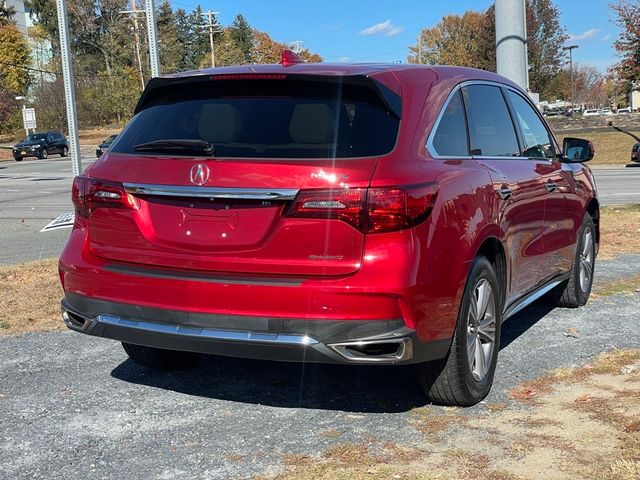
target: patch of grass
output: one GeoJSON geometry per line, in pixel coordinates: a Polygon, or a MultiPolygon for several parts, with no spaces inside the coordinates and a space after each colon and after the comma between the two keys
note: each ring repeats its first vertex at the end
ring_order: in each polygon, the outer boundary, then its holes
{"type": "Polygon", "coordinates": [[[459,414],[459,409],[455,408],[443,409],[438,409],[428,406],[411,409],[411,413],[414,418],[414,426],[423,433],[439,433],[447,430],[455,423],[463,423],[465,418],[459,414]]]}
{"type": "Polygon", "coordinates": [[[487,403],[486,402],[485,407],[489,412],[500,412],[505,410],[509,407],[507,403],[487,403]]]}
{"type": "Polygon", "coordinates": [[[0,304],[0,334],[8,334],[46,330],[63,329],[64,325],[61,318],[59,302],[63,295],[58,274],[56,258],[8,266],[0,266],[0,290],[3,298],[0,304]]]}
{"type": "Polygon", "coordinates": [[[635,276],[626,278],[606,283],[594,285],[594,296],[608,296],[621,293],[635,293],[640,287],[640,274],[635,276]]]}
{"type": "Polygon", "coordinates": [[[552,384],[554,383],[554,379],[552,375],[547,375],[534,380],[524,382],[510,391],[509,392],[509,397],[514,400],[521,402],[536,403],[539,397],[549,393],[552,389],[552,384]]]}
{"type": "Polygon", "coordinates": [[[326,458],[343,464],[356,466],[358,465],[365,464],[380,463],[380,460],[375,458],[370,455],[368,445],[357,443],[343,443],[334,445],[328,448],[322,455],[326,458]]]}
{"type": "Polygon", "coordinates": [[[617,255],[625,253],[638,253],[640,249],[637,244],[637,240],[640,235],[640,205],[626,205],[624,206],[609,206],[601,208],[600,229],[601,234],[599,258],[611,258],[617,255]]]}
{"type": "Polygon", "coordinates": [[[339,437],[344,433],[336,429],[328,429],[330,430],[326,430],[319,433],[318,436],[322,438],[335,438],[339,437]]]}

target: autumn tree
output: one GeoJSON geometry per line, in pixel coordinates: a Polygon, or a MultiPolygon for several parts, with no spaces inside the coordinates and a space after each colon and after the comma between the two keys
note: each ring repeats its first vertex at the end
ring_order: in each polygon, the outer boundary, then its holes
{"type": "Polygon", "coordinates": [[[531,91],[539,93],[541,98],[550,98],[558,93],[558,76],[562,70],[565,58],[562,48],[568,37],[564,28],[560,23],[558,8],[549,0],[527,0],[526,6],[527,18],[527,45],[529,68],[529,87],[531,91]]]}
{"type": "MultiPolygon", "coordinates": [[[[495,50],[495,10],[493,6],[483,12],[468,11],[462,15],[446,15],[436,26],[421,30],[417,45],[410,47],[409,63],[445,64],[479,68],[495,72],[496,67],[495,50]]],[[[563,69],[564,55],[562,47],[567,38],[565,30],[560,24],[558,8],[550,0],[527,0],[526,5],[530,89],[541,94],[542,99],[557,95],[559,91],[558,77],[563,69]]]]}
{"type": "Polygon", "coordinates": [[[7,23],[0,26],[0,89],[5,89],[12,92],[15,95],[21,95],[25,94],[31,80],[29,73],[29,69],[31,61],[30,51],[24,37],[13,23],[7,23]]]}
{"type": "Polygon", "coordinates": [[[630,85],[640,82],[640,24],[637,22],[640,17],[640,2],[631,0],[620,0],[610,6],[615,16],[615,22],[621,29],[619,36],[614,45],[620,61],[614,66],[614,71],[620,79],[622,79],[630,85]]]}
{"type": "Polygon", "coordinates": [[[418,63],[463,66],[490,70],[495,68],[495,53],[494,40],[489,39],[487,33],[494,30],[492,18],[488,11],[483,13],[472,11],[468,11],[461,15],[447,15],[434,27],[424,29],[420,32],[418,42],[415,46],[410,47],[409,63],[418,63]],[[481,31],[484,35],[478,35],[481,31]]]}

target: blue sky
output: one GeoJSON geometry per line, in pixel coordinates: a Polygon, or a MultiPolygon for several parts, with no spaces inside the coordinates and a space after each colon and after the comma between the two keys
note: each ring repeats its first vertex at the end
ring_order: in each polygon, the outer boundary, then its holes
{"type": "MultiPolygon", "coordinates": [[[[237,13],[243,13],[253,27],[267,32],[275,39],[286,42],[303,40],[306,47],[321,54],[326,61],[380,62],[406,61],[409,45],[415,44],[419,29],[435,25],[445,14],[462,13],[469,9],[485,9],[491,4],[492,0],[450,0],[444,1],[424,0],[380,0],[376,1],[350,0],[335,1],[291,0],[262,1],[256,0],[171,0],[174,8],[192,9],[198,2],[205,10],[210,9],[220,12],[219,18],[223,24],[228,25],[237,13]]],[[[561,21],[573,37],[570,42],[581,47],[574,51],[574,61],[593,65],[602,71],[615,62],[615,53],[612,45],[619,31],[612,21],[612,15],[608,8],[609,0],[554,0],[561,12],[561,21]]]]}

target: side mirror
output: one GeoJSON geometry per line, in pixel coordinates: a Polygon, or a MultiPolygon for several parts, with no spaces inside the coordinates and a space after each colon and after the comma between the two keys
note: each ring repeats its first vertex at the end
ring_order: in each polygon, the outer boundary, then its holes
{"type": "Polygon", "coordinates": [[[591,141],[577,138],[564,138],[563,143],[563,154],[562,161],[569,163],[579,163],[589,161],[594,157],[595,151],[594,147],[591,141]]]}

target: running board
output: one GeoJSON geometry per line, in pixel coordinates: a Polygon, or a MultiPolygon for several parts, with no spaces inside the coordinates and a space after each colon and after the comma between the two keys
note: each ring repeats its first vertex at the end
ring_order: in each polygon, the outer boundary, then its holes
{"type": "Polygon", "coordinates": [[[555,278],[541,287],[519,299],[510,305],[503,314],[503,321],[504,321],[524,309],[559,285],[570,277],[571,272],[570,272],[555,278]]]}

